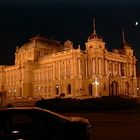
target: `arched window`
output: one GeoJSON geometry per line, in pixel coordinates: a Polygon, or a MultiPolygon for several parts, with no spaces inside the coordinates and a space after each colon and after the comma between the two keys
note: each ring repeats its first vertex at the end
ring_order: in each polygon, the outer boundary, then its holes
{"type": "Polygon", "coordinates": [[[114,81],[113,81],[111,85],[110,95],[113,96],[117,96],[118,94],[118,86],[119,88],[118,82],[114,81]]]}
{"type": "Polygon", "coordinates": [[[129,95],[130,91],[130,86],[128,82],[126,82],[125,85],[125,94],[128,95],[129,95]]]}
{"type": "Polygon", "coordinates": [[[71,86],[72,85],[68,84],[67,89],[68,90],[68,94],[71,94],[71,86]]]}
{"type": "Polygon", "coordinates": [[[92,88],[92,84],[89,84],[88,88],[89,94],[89,96],[92,96],[93,94],[92,88]]]}
{"type": "Polygon", "coordinates": [[[57,84],[55,88],[56,88],[56,95],[60,94],[59,93],[59,86],[57,84]]]}

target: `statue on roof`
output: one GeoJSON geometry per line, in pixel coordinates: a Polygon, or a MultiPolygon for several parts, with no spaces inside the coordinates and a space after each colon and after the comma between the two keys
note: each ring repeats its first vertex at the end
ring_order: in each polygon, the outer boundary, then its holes
{"type": "Polygon", "coordinates": [[[19,48],[17,45],[16,50],[17,53],[19,49],[19,48]]]}
{"type": "Polygon", "coordinates": [[[69,40],[67,40],[64,44],[64,49],[67,50],[74,48],[73,47],[73,42],[69,40]]]}

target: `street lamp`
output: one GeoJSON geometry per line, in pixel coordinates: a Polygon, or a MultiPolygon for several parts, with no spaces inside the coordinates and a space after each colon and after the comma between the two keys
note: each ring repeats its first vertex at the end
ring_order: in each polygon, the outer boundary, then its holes
{"type": "Polygon", "coordinates": [[[139,87],[137,87],[137,95],[139,95],[139,87]]]}
{"type": "Polygon", "coordinates": [[[59,93],[59,87],[60,86],[56,85],[56,95],[60,94],[59,93]]]}
{"type": "Polygon", "coordinates": [[[109,71],[108,78],[109,91],[109,97],[111,94],[111,84],[110,80],[111,76],[111,71],[109,71]]]}
{"type": "Polygon", "coordinates": [[[15,99],[18,99],[15,97],[17,97],[16,93],[16,89],[13,90],[13,91],[15,99]]]}
{"type": "Polygon", "coordinates": [[[38,90],[38,98],[42,97],[41,96],[41,87],[39,85],[38,90]]]}
{"type": "Polygon", "coordinates": [[[95,84],[95,97],[99,97],[98,91],[98,87],[99,83],[96,77],[95,80],[93,83],[94,86],[95,84]]]}

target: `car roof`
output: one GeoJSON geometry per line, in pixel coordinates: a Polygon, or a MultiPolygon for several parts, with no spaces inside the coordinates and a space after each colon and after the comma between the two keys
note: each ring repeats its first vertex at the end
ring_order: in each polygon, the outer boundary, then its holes
{"type": "Polygon", "coordinates": [[[54,116],[64,120],[67,121],[76,122],[80,122],[84,123],[89,124],[89,123],[88,119],[81,117],[74,116],[72,117],[66,117],[62,115],[49,110],[37,107],[11,107],[9,108],[4,108],[0,109],[0,113],[2,111],[8,111],[12,110],[10,111],[14,110],[12,111],[21,110],[37,110],[39,112],[44,112],[45,114],[45,112],[50,114],[54,116]]]}
{"type": "Polygon", "coordinates": [[[40,112],[44,112],[45,114],[45,112],[53,115],[66,120],[71,121],[69,118],[54,112],[46,109],[44,109],[37,107],[11,107],[9,108],[4,108],[0,109],[0,111],[6,111],[10,110],[8,111],[13,110],[36,110],[40,112]]]}

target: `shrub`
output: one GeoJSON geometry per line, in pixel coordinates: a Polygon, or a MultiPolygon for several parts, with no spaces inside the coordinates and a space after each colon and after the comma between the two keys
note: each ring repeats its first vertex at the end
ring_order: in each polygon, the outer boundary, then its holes
{"type": "Polygon", "coordinates": [[[95,111],[108,110],[112,110],[123,109],[130,108],[136,106],[136,102],[135,99],[124,98],[116,96],[117,97],[109,97],[93,98],[85,99],[67,98],[61,98],[49,99],[39,100],[35,105],[35,106],[47,109],[54,111],[66,111],[66,112],[70,111],[74,112],[89,111],[95,111]]]}

